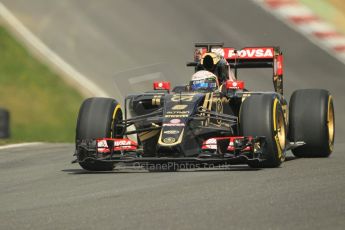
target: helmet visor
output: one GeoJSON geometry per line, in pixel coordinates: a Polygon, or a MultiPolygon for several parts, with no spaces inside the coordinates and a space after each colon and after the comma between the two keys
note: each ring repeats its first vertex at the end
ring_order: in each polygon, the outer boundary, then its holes
{"type": "Polygon", "coordinates": [[[209,79],[199,80],[195,80],[190,82],[191,90],[194,91],[213,91],[217,89],[217,84],[215,79],[213,78],[207,78],[209,79]]]}

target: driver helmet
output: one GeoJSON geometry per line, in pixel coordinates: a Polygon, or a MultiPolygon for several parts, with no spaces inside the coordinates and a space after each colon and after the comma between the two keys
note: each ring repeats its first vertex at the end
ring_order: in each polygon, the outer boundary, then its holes
{"type": "Polygon", "coordinates": [[[190,89],[193,91],[214,91],[218,89],[219,85],[216,75],[211,72],[205,70],[201,70],[195,73],[194,73],[190,82],[190,89]]]}

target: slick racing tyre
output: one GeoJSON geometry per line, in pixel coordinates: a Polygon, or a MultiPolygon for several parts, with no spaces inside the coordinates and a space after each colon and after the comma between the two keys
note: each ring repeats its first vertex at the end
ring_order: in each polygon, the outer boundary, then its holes
{"type": "Polygon", "coordinates": [[[303,141],[306,144],[291,150],[296,157],[327,157],[331,154],[333,150],[335,131],[335,122],[333,102],[332,96],[330,94],[327,90],[317,89],[304,89],[302,90],[298,90],[293,93],[291,97],[289,106],[290,114],[289,139],[293,142],[303,141]]]}
{"type": "Polygon", "coordinates": [[[257,137],[262,136],[266,137],[266,142],[265,146],[262,146],[264,150],[263,156],[264,160],[259,162],[257,161],[248,161],[248,166],[255,168],[262,168],[266,167],[270,168],[277,167],[285,160],[286,136],[286,129],[283,111],[279,100],[272,95],[268,94],[264,94],[262,95],[253,95],[245,99],[241,105],[240,114],[240,135],[257,137]]]}
{"type": "MultiPolygon", "coordinates": [[[[119,129],[116,125],[118,121],[122,120],[122,111],[117,101],[113,99],[107,98],[89,98],[84,101],[80,108],[77,122],[76,135],[76,140],[89,139],[112,137],[121,137],[117,134],[121,133],[119,129]]],[[[93,171],[109,171],[114,168],[114,164],[109,162],[99,162],[91,160],[80,161],[79,163],[82,168],[86,170],[93,171]]]]}

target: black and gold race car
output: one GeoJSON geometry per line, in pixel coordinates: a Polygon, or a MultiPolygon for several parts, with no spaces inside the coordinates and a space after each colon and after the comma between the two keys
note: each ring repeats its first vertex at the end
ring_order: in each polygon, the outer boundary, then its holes
{"type": "Polygon", "coordinates": [[[292,94],[289,105],[283,95],[283,57],[279,47],[249,47],[238,50],[225,47],[218,43],[209,43],[205,44],[196,44],[196,52],[195,61],[186,65],[195,67],[196,72],[189,84],[182,86],[178,86],[170,90],[170,82],[154,82],[154,90],[136,95],[127,95],[122,108],[114,98],[89,98],[84,101],[79,112],[76,131],[76,160],[82,168],[92,171],[112,170],[118,162],[159,170],[174,170],[185,167],[209,167],[236,164],[247,164],[252,167],[279,167],[284,160],[286,151],[291,150],[296,157],[328,157],[333,150],[334,138],[334,112],[332,96],[326,89],[309,89],[297,90],[292,94]],[[237,80],[237,71],[241,68],[273,68],[274,92],[260,92],[250,91],[244,88],[244,82],[237,80]],[[220,72],[226,70],[228,75],[220,72]]]}

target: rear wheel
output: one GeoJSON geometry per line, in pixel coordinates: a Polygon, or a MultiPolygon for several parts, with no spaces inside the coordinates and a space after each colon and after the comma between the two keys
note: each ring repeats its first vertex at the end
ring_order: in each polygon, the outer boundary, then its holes
{"type": "Polygon", "coordinates": [[[266,136],[266,146],[264,146],[264,156],[265,160],[260,162],[254,161],[249,161],[248,165],[255,168],[262,167],[278,167],[285,160],[286,136],[285,121],[283,111],[279,100],[272,95],[266,94],[261,95],[253,95],[245,99],[242,104],[240,112],[240,133],[244,136],[266,136]]]}
{"type": "MultiPolygon", "coordinates": [[[[120,107],[117,101],[113,99],[107,98],[89,98],[84,101],[80,108],[78,118],[76,132],[76,140],[89,139],[112,137],[119,137],[119,133],[121,133],[121,128],[116,125],[122,118],[122,112],[120,107]]],[[[114,168],[114,164],[109,162],[99,162],[92,160],[87,160],[88,159],[79,163],[82,168],[91,171],[109,171],[114,168]]]]}
{"type": "Polygon", "coordinates": [[[289,139],[294,142],[301,141],[305,142],[305,145],[292,149],[293,154],[298,157],[327,157],[331,154],[333,150],[335,131],[335,122],[333,100],[331,95],[327,90],[317,89],[304,89],[295,91],[291,96],[289,109],[290,113],[289,139]]]}

